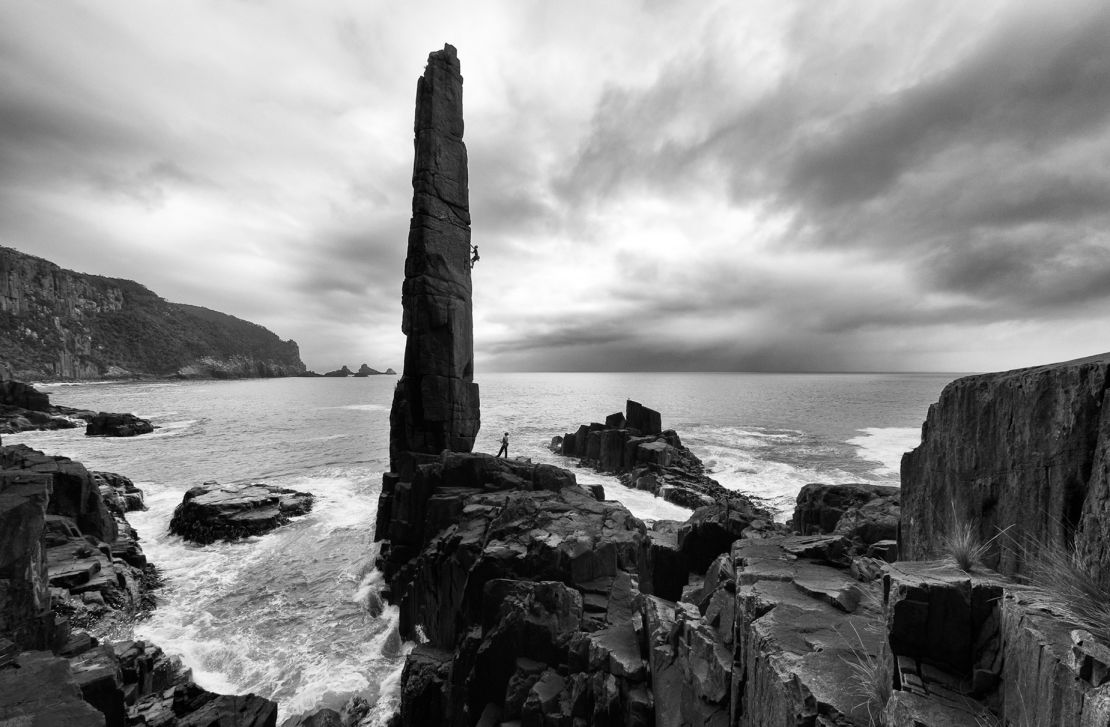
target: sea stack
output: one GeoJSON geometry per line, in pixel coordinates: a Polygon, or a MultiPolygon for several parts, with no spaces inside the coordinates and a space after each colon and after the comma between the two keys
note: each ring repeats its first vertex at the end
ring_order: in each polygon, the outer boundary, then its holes
{"type": "Polygon", "coordinates": [[[438,454],[444,450],[470,453],[480,426],[478,385],[473,382],[473,338],[470,223],[466,148],[463,142],[462,79],[456,48],[446,44],[443,50],[431,53],[423,76],[418,80],[415,121],[414,195],[402,296],[403,314],[402,329],[407,337],[403,373],[396,387],[391,413],[390,459],[393,472],[401,471],[403,453],[438,454]]]}

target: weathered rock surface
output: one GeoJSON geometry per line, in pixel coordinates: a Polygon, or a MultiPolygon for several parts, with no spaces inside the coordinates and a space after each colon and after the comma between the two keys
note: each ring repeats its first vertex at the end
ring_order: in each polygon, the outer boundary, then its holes
{"type": "Polygon", "coordinates": [[[21,445],[0,448],[0,722],[8,724],[124,727],[128,725],[264,727],[276,724],[276,704],[253,695],[227,696],[207,692],[191,682],[191,673],[156,647],[137,640],[106,644],[73,627],[115,616],[132,619],[151,604],[146,577],[150,574],[135,534],[123,515],[127,508],[142,507],[141,492],[126,478],[113,473],[90,474],[82,465],[59,457],[48,457],[21,445]],[[80,531],[75,519],[99,528],[97,537],[80,531]],[[111,493],[116,497],[106,503],[103,494],[111,493]],[[114,533],[107,543],[100,536],[114,533]]]}
{"type": "Polygon", "coordinates": [[[231,540],[263,534],[289,522],[292,517],[305,514],[311,510],[314,498],[312,494],[263,484],[223,485],[213,480],[191,489],[185,494],[182,504],[176,508],[169,524],[169,532],[201,544],[207,544],[219,540],[231,540]]]}
{"type": "Polygon", "coordinates": [[[864,484],[835,484],[811,483],[804,486],[799,493],[792,519],[793,530],[801,534],[842,534],[851,541],[851,554],[866,554],[875,543],[897,540],[898,534],[901,492],[899,487],[864,484]]]}
{"type": "Polygon", "coordinates": [[[1000,547],[1006,541],[1068,547],[1072,542],[1103,588],[1110,588],[1110,416],[1108,397],[1110,353],[1083,359],[1027,369],[965,377],[950,383],[929,410],[920,447],[903,456],[901,542],[903,558],[923,559],[940,555],[942,537],[957,513],[977,525],[981,540],[987,542],[1009,527],[1006,538],[995,540],[985,562],[1006,574],[1023,572],[1022,548],[1000,547]]]}
{"type": "Polygon", "coordinates": [[[85,727],[105,727],[106,719],[103,713],[84,700],[80,689],[73,675],[69,661],[46,651],[28,651],[18,656],[12,667],[0,669],[0,724],[11,725],[85,727]]]}
{"type": "Polygon", "coordinates": [[[604,424],[595,422],[552,440],[552,450],[562,455],[577,458],[581,464],[604,472],[618,474],[625,486],[648,491],[675,504],[695,510],[702,507],[731,501],[734,509],[751,509],[754,517],[772,523],[772,514],[757,506],[750,498],[725,488],[706,474],[702,461],[682,444],[678,434],[672,430],[662,430],[661,414],[637,402],[627,399],[625,412],[609,415],[604,424]]]}
{"type": "Polygon", "coordinates": [[[129,413],[112,413],[100,412],[89,420],[86,427],[86,436],[97,436],[130,437],[154,432],[154,427],[150,421],[138,417],[129,413]]]}
{"type": "Polygon", "coordinates": [[[344,364],[340,369],[331,371],[322,375],[325,377],[348,377],[352,375],[352,373],[349,368],[344,364]]]}
{"type": "Polygon", "coordinates": [[[41,537],[51,490],[51,480],[48,474],[0,471],[0,635],[11,640],[20,649],[48,649],[53,639],[53,623],[46,571],[46,556],[41,537]]]}
{"type": "Polygon", "coordinates": [[[406,452],[437,454],[444,450],[470,452],[480,425],[478,385],[473,381],[473,338],[467,155],[463,141],[462,78],[455,48],[447,44],[442,51],[433,52],[416,90],[414,192],[402,297],[403,312],[402,329],[407,338],[403,374],[397,384],[390,418],[391,430],[390,450],[391,470],[400,470],[399,457],[406,452]]]}

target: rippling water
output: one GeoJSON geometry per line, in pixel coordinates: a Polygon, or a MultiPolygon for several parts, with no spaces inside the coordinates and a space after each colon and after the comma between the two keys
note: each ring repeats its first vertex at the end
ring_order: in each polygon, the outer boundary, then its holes
{"type": "MultiPolygon", "coordinates": [[[[149,511],[130,514],[148,557],[162,568],[168,583],[154,616],[136,627],[136,633],[183,657],[202,686],[222,692],[255,692],[281,701],[281,718],[324,706],[340,707],[354,693],[367,696],[382,719],[394,709],[405,646],[396,638],[396,609],[372,609],[380,576],[374,569],[373,527],[381,474],[388,462],[388,416],[394,377],[365,378],[45,385],[54,403],[99,410],[136,412],[161,427],[153,434],[131,439],[84,438],[81,430],[22,433],[4,439],[80,460],[90,468],[124,473],[145,490],[149,511]],[[187,489],[210,478],[226,483],[261,481],[313,492],[318,498],[313,513],[270,534],[237,543],[198,547],[166,534],[169,517],[187,489]]],[[[761,496],[785,516],[798,489],[808,481],[897,483],[900,454],[916,445],[926,410],[953,375],[593,374],[489,374],[480,377],[483,426],[476,449],[496,452],[502,431],[511,432],[510,454],[566,466],[570,463],[546,450],[552,437],[621,409],[630,397],[662,412],[664,427],[675,428],[724,485],[761,496]]],[[[577,469],[579,482],[597,482],[640,517],[685,519],[689,511],[620,485],[613,478],[577,469]]]]}

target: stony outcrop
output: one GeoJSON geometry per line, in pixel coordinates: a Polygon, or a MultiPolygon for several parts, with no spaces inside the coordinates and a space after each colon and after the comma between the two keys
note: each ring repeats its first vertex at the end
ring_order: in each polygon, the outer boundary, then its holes
{"type": "Polygon", "coordinates": [[[897,556],[897,542],[900,511],[901,489],[896,487],[858,483],[848,484],[811,483],[804,486],[798,494],[792,520],[793,529],[800,534],[840,534],[851,540],[849,554],[872,554],[887,560],[895,560],[897,556]]]}
{"type": "Polygon", "coordinates": [[[85,435],[90,436],[130,437],[154,432],[154,427],[149,420],[142,419],[130,413],[112,413],[100,412],[94,416],[87,422],[85,435]]]}
{"type": "MultiPolygon", "coordinates": [[[[660,413],[632,400],[626,400],[626,411],[609,415],[603,423],[596,422],[579,426],[577,430],[553,439],[551,449],[564,456],[577,458],[581,465],[592,467],[602,472],[617,474],[626,486],[651,492],[675,504],[693,509],[732,500],[736,508],[756,508],[751,499],[729,490],[707,475],[702,461],[682,444],[679,435],[673,430],[663,430],[660,413]]],[[[761,511],[758,517],[770,521],[771,513],[761,511]]]]}
{"type": "Polygon", "coordinates": [[[136,282],[66,271],[53,263],[0,246],[0,368],[7,376],[25,380],[60,379],[92,379],[161,376],[232,378],[295,375],[305,370],[295,341],[283,341],[261,326],[201,307],[167,302],[136,282]]]}
{"type": "Polygon", "coordinates": [[[0,434],[31,430],[50,430],[75,428],[79,426],[78,419],[88,420],[95,414],[90,411],[50,404],[48,395],[27,384],[9,379],[0,381],[0,434]]]}
{"type": "Polygon", "coordinates": [[[220,540],[232,540],[263,534],[289,522],[292,517],[309,513],[314,499],[312,494],[264,484],[223,485],[213,480],[190,489],[174,512],[169,525],[169,532],[198,543],[206,544],[220,540]]]}
{"type": "Polygon", "coordinates": [[[153,645],[138,640],[105,644],[81,630],[93,621],[116,617],[132,620],[154,604],[148,599],[151,570],[123,513],[142,508],[142,493],[125,477],[111,472],[89,473],[83,466],[60,457],[48,457],[21,445],[0,448],[0,720],[14,724],[124,727],[138,724],[167,727],[222,725],[229,727],[271,727],[276,724],[277,704],[254,695],[226,696],[205,691],[192,682],[190,672],[153,645]],[[77,520],[97,530],[97,536],[78,529],[77,520]],[[106,514],[114,519],[111,528],[105,519],[106,514]]]}
{"type": "Polygon", "coordinates": [[[473,381],[473,342],[470,225],[466,147],[463,142],[462,78],[455,48],[447,44],[443,50],[431,53],[423,76],[417,82],[412,215],[402,291],[402,330],[407,337],[403,373],[397,384],[390,419],[391,431],[390,448],[391,470],[400,470],[399,458],[406,452],[437,454],[444,450],[470,452],[480,426],[478,385],[473,381]]]}
{"type": "Polygon", "coordinates": [[[1075,549],[1103,589],[1110,588],[1110,410],[1108,397],[1110,353],[1079,360],[1007,372],[964,377],[949,384],[929,410],[920,447],[903,456],[901,542],[903,558],[922,559],[941,555],[943,537],[953,520],[965,518],[977,529],[982,542],[993,541],[986,562],[1006,574],[1023,572],[1023,554],[1032,543],[1075,549]]]}
{"type": "Polygon", "coordinates": [[[325,377],[348,377],[352,375],[352,373],[349,368],[344,364],[340,369],[331,371],[322,375],[325,377]]]}
{"type": "Polygon", "coordinates": [[[378,371],[370,367],[365,363],[363,363],[358,370],[353,375],[357,377],[366,377],[374,375],[381,375],[383,372],[378,371]]]}
{"type": "Polygon", "coordinates": [[[46,474],[0,471],[0,637],[9,639],[18,649],[45,649],[51,646],[53,639],[53,615],[50,611],[50,598],[46,567],[46,550],[41,539],[51,490],[51,477],[46,474]]]}

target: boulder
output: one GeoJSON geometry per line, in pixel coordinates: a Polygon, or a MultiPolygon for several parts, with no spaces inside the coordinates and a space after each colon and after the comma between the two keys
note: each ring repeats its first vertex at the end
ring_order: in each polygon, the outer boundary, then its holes
{"type": "Polygon", "coordinates": [[[204,545],[219,540],[231,540],[263,534],[289,522],[291,517],[305,514],[311,510],[314,498],[311,494],[264,484],[223,485],[213,480],[191,489],[185,494],[182,504],[175,509],[169,525],[169,532],[204,545]]]}
{"type": "Polygon", "coordinates": [[[88,421],[86,428],[86,436],[130,437],[153,432],[155,427],[148,421],[129,413],[114,413],[100,412],[88,421]]]}

